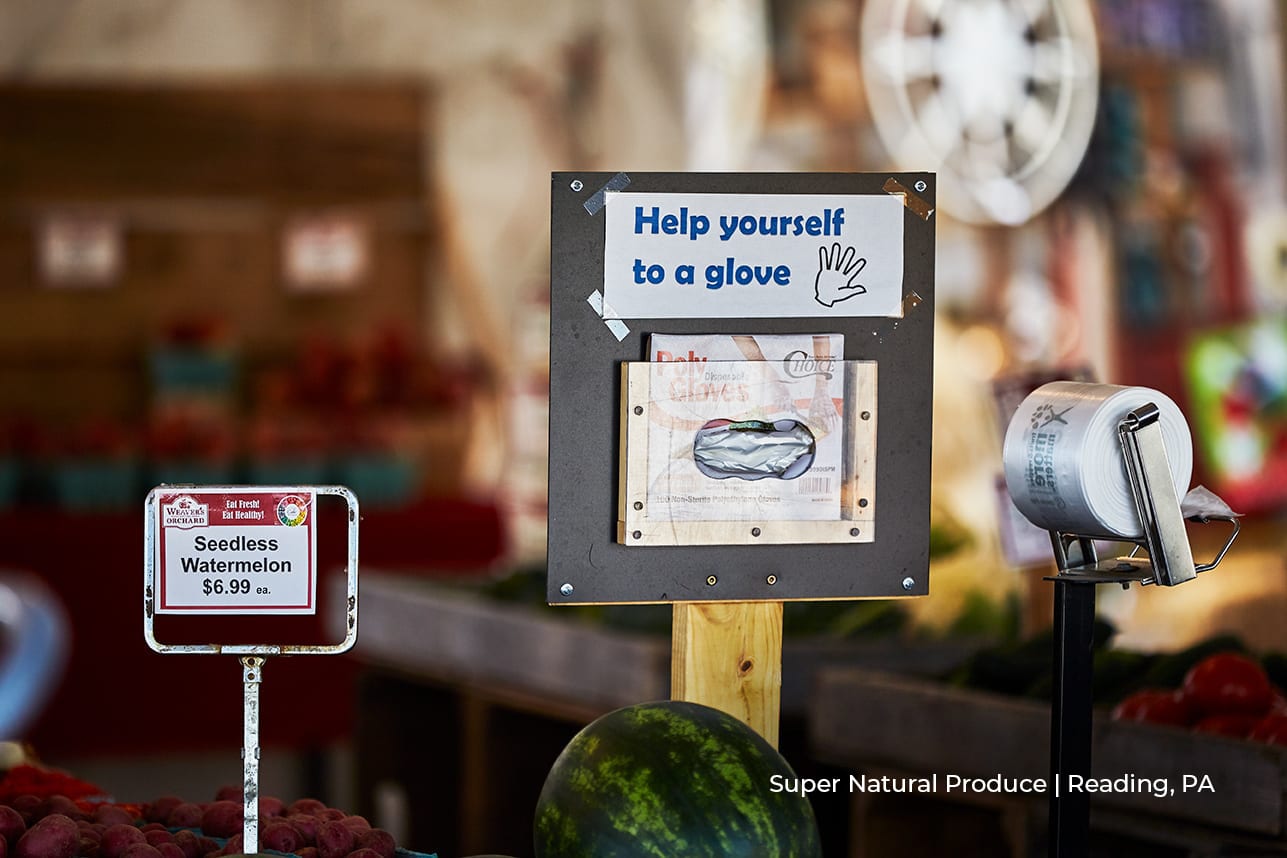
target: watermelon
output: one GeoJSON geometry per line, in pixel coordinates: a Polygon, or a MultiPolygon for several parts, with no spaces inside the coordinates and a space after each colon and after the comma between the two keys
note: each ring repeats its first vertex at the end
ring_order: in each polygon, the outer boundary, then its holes
{"type": "Polygon", "coordinates": [[[534,825],[536,858],[815,858],[821,854],[816,824],[808,798],[780,789],[782,779],[796,777],[783,757],[750,727],[722,711],[690,702],[664,701],[629,706],[603,716],[577,734],[554,763],[539,797],[534,825]]]}

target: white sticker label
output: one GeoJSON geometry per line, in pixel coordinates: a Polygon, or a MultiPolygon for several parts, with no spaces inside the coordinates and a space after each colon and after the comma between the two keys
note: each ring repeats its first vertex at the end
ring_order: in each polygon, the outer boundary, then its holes
{"type": "Polygon", "coordinates": [[[119,278],[124,262],[124,238],[121,221],[113,216],[50,216],[39,225],[39,266],[44,284],[53,287],[106,287],[119,278]]]}
{"type": "Polygon", "coordinates": [[[901,317],[902,305],[904,203],[899,197],[887,195],[777,195],[657,194],[617,192],[607,194],[604,272],[605,318],[901,317]]]}
{"type": "Polygon", "coordinates": [[[220,614],[313,614],[316,610],[316,563],[315,496],[312,492],[272,491],[206,492],[199,489],[186,489],[158,495],[158,530],[156,566],[161,571],[155,613],[220,614]]]}

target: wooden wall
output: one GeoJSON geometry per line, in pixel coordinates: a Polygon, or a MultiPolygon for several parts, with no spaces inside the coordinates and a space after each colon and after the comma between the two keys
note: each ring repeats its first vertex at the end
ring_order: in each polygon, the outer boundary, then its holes
{"type": "Polygon", "coordinates": [[[72,419],[87,412],[126,418],[147,403],[145,363],[148,346],[171,324],[198,316],[222,320],[246,365],[288,360],[303,338],[325,331],[341,339],[359,336],[393,320],[415,335],[423,330],[435,248],[430,183],[426,173],[425,92],[421,83],[302,81],[148,86],[0,85],[0,414],[72,419]],[[286,290],[281,271],[282,226],[293,216],[331,210],[353,213],[369,226],[372,265],[359,289],[335,294],[302,294],[286,290]],[[36,251],[37,226],[49,212],[91,212],[121,219],[126,257],[119,281],[107,288],[51,289],[41,284],[36,251]]]}

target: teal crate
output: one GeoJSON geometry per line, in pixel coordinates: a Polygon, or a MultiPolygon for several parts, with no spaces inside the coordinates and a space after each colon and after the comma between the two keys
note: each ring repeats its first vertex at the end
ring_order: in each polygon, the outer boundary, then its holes
{"type": "Polygon", "coordinates": [[[19,462],[16,458],[0,457],[0,509],[12,507],[16,502],[18,494],[21,476],[19,462]]]}
{"type": "Polygon", "coordinates": [[[180,393],[227,394],[232,392],[236,381],[236,358],[230,353],[190,349],[160,348],[150,353],[149,364],[154,391],[159,394],[180,393]]]}
{"type": "MultiPolygon", "coordinates": [[[[397,847],[394,858],[438,858],[437,853],[424,853],[397,847]]],[[[297,855],[295,853],[288,853],[262,848],[260,854],[280,856],[284,858],[297,855]]],[[[170,826],[169,831],[173,833],[185,830],[191,831],[199,835],[203,834],[200,828],[187,829],[170,826]]],[[[221,847],[227,844],[229,838],[222,838],[212,837],[211,840],[221,847]]],[[[485,858],[485,856],[479,856],[479,858],[485,858]]]]}
{"type": "Polygon", "coordinates": [[[236,473],[232,463],[222,463],[193,460],[177,460],[173,461],[152,462],[149,467],[149,480],[153,485],[170,484],[218,485],[228,485],[236,482],[236,473]]]}
{"type": "Polygon", "coordinates": [[[51,473],[55,500],[65,509],[79,511],[116,510],[133,507],[141,503],[139,462],[132,458],[88,458],[63,460],[55,464],[51,473]]]}
{"type": "Polygon", "coordinates": [[[332,471],[327,460],[320,456],[301,456],[297,457],[276,457],[250,461],[247,469],[250,483],[258,485],[303,485],[324,484],[332,481],[332,471]]]}
{"type": "Polygon", "coordinates": [[[350,455],[338,462],[337,473],[338,481],[353,491],[362,505],[370,507],[388,507],[408,504],[414,500],[419,489],[421,473],[418,463],[411,458],[389,454],[350,455]]]}

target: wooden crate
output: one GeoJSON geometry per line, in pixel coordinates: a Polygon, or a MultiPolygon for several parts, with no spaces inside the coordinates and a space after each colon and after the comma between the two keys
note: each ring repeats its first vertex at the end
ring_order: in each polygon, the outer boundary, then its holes
{"type": "MultiPolygon", "coordinates": [[[[634,633],[579,621],[563,610],[494,601],[468,588],[447,586],[415,577],[366,573],[361,577],[358,655],[367,661],[436,680],[510,689],[539,697],[551,705],[566,704],[589,714],[669,695],[671,643],[669,637],[634,633]]],[[[786,638],[783,651],[781,700],[784,713],[804,713],[818,669],[831,665],[889,668],[915,675],[936,675],[953,668],[982,644],[982,640],[911,642],[895,639],[850,640],[786,638]]]]}
{"type": "MultiPolygon", "coordinates": [[[[1049,778],[1050,706],[865,670],[829,669],[820,671],[810,717],[810,741],[820,759],[859,770],[890,770],[912,775],[955,774],[971,777],[1049,778]]],[[[1287,783],[1287,749],[1147,724],[1116,722],[1099,712],[1094,725],[1092,777],[1113,778],[1128,774],[1141,778],[1166,778],[1176,793],[1160,799],[1147,792],[1101,793],[1092,796],[1092,826],[1131,833],[1158,842],[1205,842],[1210,854],[1287,855],[1284,794],[1287,783]],[[1184,775],[1210,776],[1215,792],[1181,791],[1184,775]],[[1253,852],[1220,851],[1228,843],[1253,852]]],[[[1039,809],[1044,806],[1045,796],[1027,796],[1039,809]]]]}
{"type": "MultiPolygon", "coordinates": [[[[412,829],[432,838],[444,854],[494,850],[524,854],[512,821],[529,817],[551,764],[579,726],[614,708],[669,697],[671,642],[667,634],[633,632],[603,623],[589,623],[581,610],[502,602],[485,597],[475,586],[364,571],[360,579],[357,657],[373,669],[365,672],[356,736],[359,806],[370,809],[377,784],[402,782],[414,809],[412,829]]],[[[983,641],[911,642],[896,640],[787,639],[783,649],[782,678],[783,750],[802,772],[816,768],[804,753],[804,713],[817,671],[827,665],[896,665],[910,672],[936,675],[965,659],[983,641]]],[[[819,822],[832,853],[841,854],[848,829],[848,805],[819,806],[819,822]]],[[[669,615],[667,607],[645,608],[669,615]]]]}

